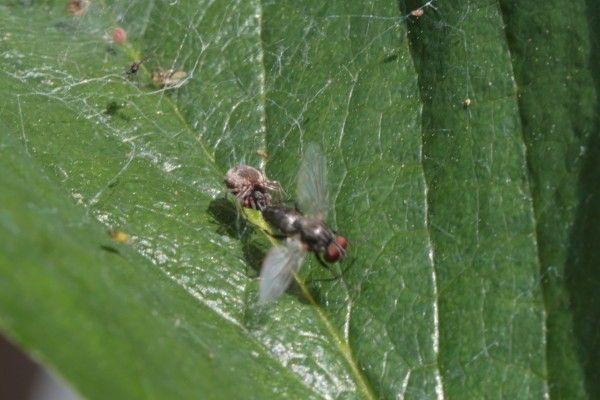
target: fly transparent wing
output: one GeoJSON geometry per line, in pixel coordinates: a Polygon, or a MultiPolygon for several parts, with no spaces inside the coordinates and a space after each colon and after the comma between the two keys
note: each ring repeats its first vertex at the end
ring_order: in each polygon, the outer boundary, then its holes
{"type": "Polygon", "coordinates": [[[296,194],[298,205],[302,213],[325,220],[329,203],[327,185],[327,169],[326,160],[319,146],[314,143],[309,143],[305,149],[300,168],[298,173],[296,194]]]}
{"type": "Polygon", "coordinates": [[[295,239],[287,239],[285,245],[273,247],[266,256],[263,262],[260,276],[259,293],[259,303],[263,304],[276,299],[283,294],[291,282],[294,274],[299,268],[304,260],[305,254],[301,242],[295,239]]]}

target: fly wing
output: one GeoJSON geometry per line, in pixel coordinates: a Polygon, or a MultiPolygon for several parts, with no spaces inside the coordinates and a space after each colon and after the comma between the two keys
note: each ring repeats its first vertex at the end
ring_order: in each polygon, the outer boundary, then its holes
{"type": "Polygon", "coordinates": [[[296,195],[300,211],[306,215],[316,217],[322,220],[326,218],[329,203],[327,185],[327,169],[326,160],[319,146],[314,143],[309,143],[305,149],[300,168],[298,173],[296,195]]]}
{"type": "Polygon", "coordinates": [[[273,247],[266,256],[263,262],[260,276],[259,295],[259,303],[263,304],[276,299],[282,295],[292,281],[294,273],[298,270],[302,263],[305,256],[301,241],[293,239],[287,239],[285,245],[273,247]]]}

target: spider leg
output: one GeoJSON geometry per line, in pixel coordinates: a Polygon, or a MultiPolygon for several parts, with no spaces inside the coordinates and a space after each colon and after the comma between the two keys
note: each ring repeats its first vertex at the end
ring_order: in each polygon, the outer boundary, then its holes
{"type": "Polygon", "coordinates": [[[240,202],[242,202],[243,198],[245,198],[249,193],[249,189],[246,187],[244,188],[236,194],[236,199],[240,202]]]}

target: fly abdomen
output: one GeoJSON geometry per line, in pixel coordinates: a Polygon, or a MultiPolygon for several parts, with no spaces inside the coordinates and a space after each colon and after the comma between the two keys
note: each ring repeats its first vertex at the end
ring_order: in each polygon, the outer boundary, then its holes
{"type": "Polygon", "coordinates": [[[267,206],[262,211],[262,215],[267,222],[279,230],[286,236],[290,237],[299,233],[297,221],[303,217],[296,209],[279,206],[267,206]]]}

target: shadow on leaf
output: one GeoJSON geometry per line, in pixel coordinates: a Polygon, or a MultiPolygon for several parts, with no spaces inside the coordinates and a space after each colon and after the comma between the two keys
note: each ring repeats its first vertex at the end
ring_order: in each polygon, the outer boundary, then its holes
{"type": "Polygon", "coordinates": [[[260,272],[262,261],[266,253],[264,249],[264,240],[261,240],[261,236],[257,228],[247,222],[236,207],[234,203],[228,199],[223,197],[214,199],[209,205],[208,211],[218,226],[217,231],[219,234],[226,235],[242,243],[242,249],[247,265],[255,272],[247,271],[249,277],[257,277],[260,272]]]}
{"type": "MultiPolygon", "coordinates": [[[[600,346],[600,293],[597,288],[600,283],[600,253],[597,248],[600,241],[600,187],[600,163],[600,115],[597,111],[595,118],[595,127],[589,135],[579,180],[579,202],[576,218],[570,237],[569,253],[566,268],[566,281],[570,295],[570,305],[573,315],[573,324],[578,343],[579,358],[586,377],[585,387],[589,398],[600,398],[600,382],[598,377],[600,346]]],[[[590,40],[593,45],[590,65],[594,66],[592,76],[595,82],[596,96],[600,95],[600,43],[595,36],[590,40]]],[[[593,1],[588,1],[588,16],[590,20],[591,32],[597,32],[600,25],[600,5],[593,1]]]]}

